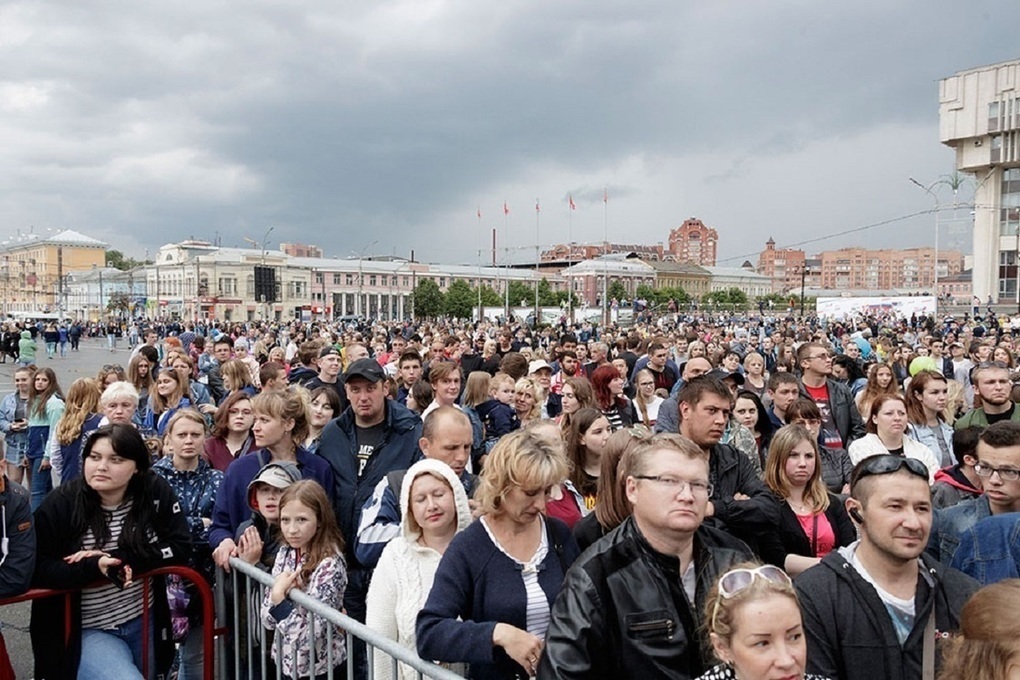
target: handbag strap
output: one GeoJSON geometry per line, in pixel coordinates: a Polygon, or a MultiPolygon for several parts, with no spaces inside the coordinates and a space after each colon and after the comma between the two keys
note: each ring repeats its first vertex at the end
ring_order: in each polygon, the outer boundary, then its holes
{"type": "Polygon", "coordinates": [[[817,557],[818,529],[818,514],[816,511],[813,515],[813,525],[811,539],[811,551],[812,557],[817,557]]]}
{"type": "Polygon", "coordinates": [[[931,611],[924,632],[922,667],[922,680],[935,680],[935,637],[936,631],[935,608],[935,602],[933,602],[931,611]]]}

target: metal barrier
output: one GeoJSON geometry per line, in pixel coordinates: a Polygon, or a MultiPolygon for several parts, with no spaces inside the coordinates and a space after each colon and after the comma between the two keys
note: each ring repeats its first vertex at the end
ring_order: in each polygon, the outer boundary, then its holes
{"type": "MultiPolygon", "coordinates": [[[[268,678],[267,632],[260,620],[260,609],[266,589],[271,588],[273,579],[271,575],[237,558],[230,558],[230,574],[217,570],[216,594],[217,600],[217,625],[232,630],[234,634],[232,656],[234,677],[268,678]],[[228,603],[226,588],[228,577],[232,588],[232,603],[228,603]],[[247,674],[240,671],[247,664],[247,674]]],[[[353,647],[355,638],[365,641],[368,651],[368,679],[372,680],[374,673],[374,654],[384,654],[390,658],[393,679],[399,677],[398,663],[409,666],[417,672],[417,677],[438,680],[463,680],[461,676],[435,663],[421,659],[415,652],[294,588],[287,597],[296,605],[312,615],[309,631],[310,645],[310,665],[308,677],[315,677],[316,631],[318,625],[326,625],[327,665],[326,676],[332,680],[334,667],[338,665],[332,658],[334,634],[346,635],[347,657],[346,661],[347,679],[354,680],[353,647]]],[[[218,677],[225,678],[227,645],[220,643],[217,647],[218,677]]],[[[276,635],[274,643],[279,661],[283,656],[283,639],[276,635]]],[[[278,677],[284,677],[278,660],[274,671],[278,677]]]]}
{"type": "MultiPolygon", "coordinates": [[[[175,575],[188,581],[193,585],[202,605],[203,645],[203,680],[214,680],[214,635],[224,632],[213,629],[215,619],[213,591],[203,576],[192,568],[181,566],[168,566],[151,570],[134,578],[142,582],[142,601],[147,604],[150,600],[151,579],[160,576],[175,575]]],[[[73,628],[72,616],[73,612],[72,596],[78,593],[81,589],[40,589],[36,588],[18,596],[0,599],[0,606],[40,599],[60,596],[64,598],[64,633],[65,645],[69,642],[73,628]]],[[[148,648],[150,643],[148,637],[143,637],[143,675],[150,677],[148,648]]],[[[143,629],[147,628],[151,609],[147,606],[143,606],[143,629]]],[[[108,581],[103,581],[98,585],[105,585],[108,581]]]]}

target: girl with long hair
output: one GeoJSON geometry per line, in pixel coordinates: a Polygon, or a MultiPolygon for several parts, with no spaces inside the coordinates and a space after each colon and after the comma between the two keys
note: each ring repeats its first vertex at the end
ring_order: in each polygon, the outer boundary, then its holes
{"type": "Polygon", "coordinates": [[[944,414],[948,401],[948,380],[938,372],[927,370],[917,372],[906,389],[906,405],[909,424],[907,434],[929,448],[938,461],[941,468],[951,467],[957,462],[953,449],[953,428],[946,423],[944,414]]]}
{"type": "Polygon", "coordinates": [[[138,353],[130,361],[127,375],[128,381],[135,387],[139,394],[139,402],[138,409],[143,412],[147,406],[147,400],[150,392],[154,385],[153,373],[151,369],[151,364],[148,358],[144,354],[138,353]]]}
{"type": "Polygon", "coordinates": [[[633,399],[634,409],[638,418],[643,425],[650,429],[656,424],[659,409],[664,399],[655,393],[655,377],[649,369],[642,369],[635,375],[636,388],[635,395],[633,399]]]}
{"type": "Polygon", "coordinates": [[[760,399],[754,392],[743,390],[737,394],[733,413],[734,417],[752,433],[754,437],[760,465],[764,468],[765,461],[773,432],[773,425],[760,399]]]}
{"type": "Polygon", "coordinates": [[[170,368],[162,370],[157,377],[153,393],[149,397],[140,428],[144,433],[154,433],[160,437],[164,435],[169,419],[180,409],[192,406],[187,392],[189,380],[186,372],[170,368]]]}
{"type": "Polygon", "coordinates": [[[97,372],[97,380],[103,390],[114,382],[127,381],[127,375],[123,367],[118,364],[106,364],[97,372]]]}
{"type": "Polygon", "coordinates": [[[313,453],[317,450],[322,432],[326,425],[332,420],[340,415],[340,402],[338,394],[334,388],[322,386],[312,390],[309,396],[309,432],[305,442],[305,448],[313,453]]]}
{"type": "Polygon", "coordinates": [[[867,383],[864,389],[859,393],[855,399],[861,417],[865,422],[869,420],[873,404],[880,395],[891,395],[898,394],[898,388],[892,368],[889,364],[878,363],[873,365],[868,373],[867,383]]]}
{"type": "Polygon", "coordinates": [[[599,366],[592,374],[591,382],[596,402],[599,409],[608,419],[613,431],[631,426],[635,421],[632,404],[623,395],[624,382],[615,368],[610,365],[599,366]]]}
{"type": "Polygon", "coordinates": [[[789,573],[794,576],[816,564],[832,550],[848,545],[856,539],[856,532],[839,497],[828,491],[822,479],[817,438],[807,429],[799,425],[786,425],[774,435],[765,468],[765,482],[782,501],[778,531],[760,538],[761,555],[771,563],[780,565],[789,573]]]}
{"type": "Polygon", "coordinates": [[[87,437],[82,455],[82,476],[56,488],[43,502],[34,516],[38,547],[34,584],[42,588],[81,589],[80,597],[71,598],[70,637],[53,633],[65,626],[65,599],[47,598],[33,601],[31,626],[36,678],[116,678],[141,677],[144,648],[149,649],[148,670],[155,676],[168,673],[174,651],[164,580],[157,577],[149,592],[150,603],[143,603],[143,584],[136,577],[161,566],[186,564],[191,552],[191,538],[186,519],[173,489],[150,469],[150,454],[139,432],[130,425],[115,424],[102,427],[87,437]],[[143,610],[152,606],[147,616],[153,630],[145,632],[143,610]]]}
{"type": "Polygon", "coordinates": [[[562,430],[566,432],[570,426],[572,415],[582,408],[597,408],[594,395],[590,381],[582,376],[567,378],[563,383],[561,394],[562,400],[562,411],[557,418],[562,430]]]}
{"type": "Polygon", "coordinates": [[[347,583],[347,567],[343,556],[344,542],[329,498],[317,481],[303,480],[288,486],[280,500],[280,530],[285,545],[278,552],[272,573],[274,585],[265,592],[261,612],[262,623],[267,629],[275,630],[280,642],[273,646],[272,657],[280,667],[284,676],[323,676],[332,670],[333,677],[342,678],[346,675],[346,636],[336,630],[328,631],[329,624],[315,624],[312,612],[285,602],[291,590],[297,588],[324,605],[338,611],[343,608],[343,598],[347,583]],[[282,647],[282,658],[278,658],[278,647],[282,647]]]}
{"type": "Polygon", "coordinates": [[[567,458],[571,465],[569,479],[584,501],[583,514],[590,512],[595,506],[597,498],[598,480],[600,473],[600,460],[607,441],[611,433],[608,419],[597,409],[582,409],[576,413],[571,423],[571,427],[567,434],[565,444],[567,458]]]}
{"type": "Polygon", "coordinates": [[[237,359],[231,359],[220,365],[221,375],[228,395],[236,391],[242,391],[246,393],[250,396],[254,396],[258,391],[251,379],[251,375],[248,366],[243,362],[237,359]]]}
{"type": "Polygon", "coordinates": [[[49,444],[50,461],[58,480],[63,484],[80,475],[81,453],[85,438],[88,433],[98,428],[102,417],[99,406],[101,395],[99,384],[92,378],[79,378],[72,383],[68,393],[64,412],[51,436],[49,444]]]}
{"type": "Polygon", "coordinates": [[[620,472],[627,467],[625,460],[630,452],[639,444],[651,438],[652,432],[635,428],[612,433],[602,450],[595,503],[593,510],[574,525],[573,534],[581,552],[617,527],[631,514],[632,508],[626,494],[626,479],[620,472]]]}
{"type": "Polygon", "coordinates": [[[34,375],[30,395],[28,418],[28,442],[27,457],[29,464],[29,484],[31,492],[31,504],[33,511],[38,508],[46,494],[53,488],[50,457],[48,446],[51,433],[55,431],[64,411],[64,396],[57,381],[57,377],[51,368],[45,367],[37,370],[34,375]]]}

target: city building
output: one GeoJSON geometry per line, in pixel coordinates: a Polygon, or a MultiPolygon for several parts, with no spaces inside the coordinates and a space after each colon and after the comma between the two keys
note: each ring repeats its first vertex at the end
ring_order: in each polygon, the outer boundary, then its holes
{"type": "Polygon", "coordinates": [[[726,291],[734,288],[740,290],[750,299],[766,296],[772,294],[772,279],[754,271],[753,267],[722,267],[708,266],[704,268],[711,276],[709,287],[709,292],[726,291]]]}
{"type": "Polygon", "coordinates": [[[806,256],[804,250],[792,248],[776,248],[776,241],[770,237],[766,243],[766,248],[760,253],[757,268],[757,272],[768,277],[773,281],[773,291],[781,292],[800,287],[806,256]]]}
{"type": "Polygon", "coordinates": [[[146,278],[142,268],[125,271],[107,267],[97,267],[90,270],[69,273],[65,278],[63,307],[68,317],[91,321],[99,321],[111,316],[119,316],[129,318],[139,315],[146,309],[146,278]]]}
{"type": "Polygon", "coordinates": [[[614,282],[622,284],[629,300],[634,298],[639,285],[655,287],[656,271],[649,263],[632,254],[614,253],[596,258],[584,260],[563,270],[561,274],[571,286],[575,306],[597,307],[601,305],[604,291],[613,287],[614,282]]]}
{"type": "Polygon", "coordinates": [[[20,234],[0,243],[0,287],[2,291],[2,313],[7,314],[13,312],[58,312],[62,298],[61,294],[66,277],[69,273],[90,270],[94,267],[105,267],[106,243],[72,230],[65,230],[57,232],[20,234]]]}
{"type": "Polygon", "coordinates": [[[712,266],[716,264],[718,238],[717,230],[707,227],[699,218],[691,217],[670,232],[668,240],[668,252],[672,255],[672,259],[678,262],[689,262],[703,266],[712,266]]]}
{"type": "Polygon", "coordinates": [[[1020,114],[1020,59],[961,71],[939,82],[939,105],[940,141],[955,150],[956,170],[974,177],[973,294],[984,302],[988,299],[1007,301],[1016,299],[1020,274],[1020,114]]]}
{"type": "Polygon", "coordinates": [[[625,254],[636,253],[642,260],[649,261],[663,260],[664,256],[663,244],[651,245],[607,243],[603,242],[592,244],[558,244],[540,254],[540,259],[544,270],[546,263],[559,263],[565,266],[585,260],[592,259],[608,254],[625,254]]]}
{"type": "Polygon", "coordinates": [[[655,272],[655,279],[654,288],[659,289],[681,289],[694,298],[698,298],[711,290],[711,272],[697,264],[668,261],[645,261],[655,272]]]}
{"type": "Polygon", "coordinates": [[[287,255],[292,257],[307,258],[322,258],[323,254],[322,250],[319,246],[313,245],[286,243],[280,243],[280,250],[287,255]]]}

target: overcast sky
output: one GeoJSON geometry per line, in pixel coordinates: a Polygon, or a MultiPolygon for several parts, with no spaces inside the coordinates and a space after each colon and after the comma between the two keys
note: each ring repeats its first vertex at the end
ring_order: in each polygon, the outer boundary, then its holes
{"type": "MultiPolygon", "coordinates": [[[[1020,2],[903,2],[604,0],[421,0],[357,2],[180,0],[166,2],[5,2],[0,12],[0,238],[33,228],[76,229],[137,256],[191,236],[244,247],[244,239],[297,242],[319,244],[328,256],[395,254],[425,260],[475,264],[494,227],[517,261],[535,252],[537,199],[541,206],[537,240],[542,244],[603,239],[629,243],[661,243],[687,217],[696,216],[719,231],[721,265],[754,260],[771,234],[781,246],[899,218],[931,208],[931,199],[907,181],[909,175],[926,184],[953,170],[953,153],[938,142],[938,80],[963,69],[1020,57],[1020,2]],[[578,208],[568,217],[570,195],[578,208]]],[[[896,247],[932,244],[934,217],[927,215],[805,246],[810,252],[843,246],[896,247]]],[[[944,212],[943,246],[956,234],[969,247],[965,210],[954,223],[944,212]]]]}

